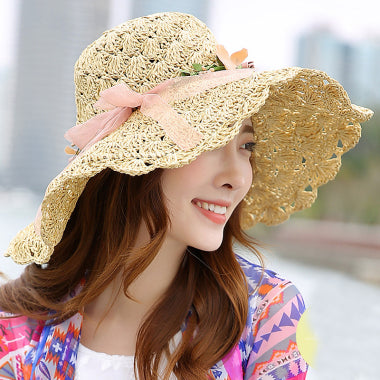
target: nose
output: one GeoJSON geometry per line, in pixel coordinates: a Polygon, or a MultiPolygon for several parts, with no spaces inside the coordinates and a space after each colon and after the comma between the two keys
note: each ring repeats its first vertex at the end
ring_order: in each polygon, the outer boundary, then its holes
{"type": "Polygon", "coordinates": [[[248,182],[252,183],[252,171],[251,166],[246,157],[242,155],[238,148],[231,142],[220,149],[220,159],[219,161],[220,165],[214,180],[216,187],[222,187],[233,190],[237,190],[246,187],[248,182]]]}

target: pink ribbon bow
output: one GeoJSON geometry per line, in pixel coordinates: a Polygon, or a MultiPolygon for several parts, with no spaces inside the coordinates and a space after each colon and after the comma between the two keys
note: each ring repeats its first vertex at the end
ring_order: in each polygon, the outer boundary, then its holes
{"type": "Polygon", "coordinates": [[[141,94],[130,89],[126,84],[122,83],[100,92],[100,99],[94,104],[96,108],[109,111],[97,115],[82,124],[74,126],[65,133],[65,138],[78,147],[82,153],[95,143],[107,136],[123,124],[129,118],[135,107],[140,107],[141,112],[157,121],[169,138],[185,151],[190,149],[197,145],[203,137],[202,133],[197,131],[167,103],[189,98],[207,90],[252,75],[254,69],[237,69],[215,72],[208,72],[197,76],[172,78],[161,83],[146,93],[141,94]]]}

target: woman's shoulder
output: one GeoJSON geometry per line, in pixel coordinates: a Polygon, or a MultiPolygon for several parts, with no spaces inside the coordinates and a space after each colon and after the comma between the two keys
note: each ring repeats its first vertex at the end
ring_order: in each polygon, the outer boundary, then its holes
{"type": "MultiPolygon", "coordinates": [[[[249,289],[249,305],[246,326],[238,345],[241,353],[243,366],[248,377],[262,375],[270,370],[271,375],[277,370],[283,373],[297,375],[306,373],[307,365],[300,355],[296,340],[296,332],[298,323],[305,310],[304,300],[298,288],[289,280],[281,276],[274,271],[264,268],[245,255],[244,256],[237,254],[236,257],[246,276],[249,289]]],[[[273,375],[273,379],[279,378],[273,375]]]]}
{"type": "Polygon", "coordinates": [[[24,378],[19,376],[20,369],[20,365],[24,365],[25,357],[29,347],[33,346],[38,339],[42,330],[42,326],[39,321],[23,316],[17,316],[4,312],[0,310],[0,379],[7,378],[18,379],[24,378]]]}
{"type": "Polygon", "coordinates": [[[296,295],[300,293],[296,286],[288,279],[270,269],[266,268],[255,262],[257,259],[252,254],[252,258],[247,254],[235,253],[236,258],[240,265],[245,275],[247,282],[250,296],[265,298],[273,297],[277,294],[286,292],[289,295],[296,295]]]}
{"type": "Polygon", "coordinates": [[[273,323],[273,316],[276,315],[276,319],[281,318],[277,321],[277,325],[272,328],[280,330],[282,326],[290,326],[294,329],[305,310],[305,304],[301,293],[291,280],[283,277],[274,271],[261,266],[245,255],[244,256],[237,254],[236,257],[242,268],[247,280],[249,295],[249,308],[246,329],[246,333],[255,335],[258,328],[267,322],[273,323]]]}
{"type": "Polygon", "coordinates": [[[40,333],[43,325],[43,322],[24,316],[17,316],[0,310],[0,346],[3,350],[0,350],[0,357],[6,353],[11,352],[25,346],[29,345],[34,338],[40,333]]]}

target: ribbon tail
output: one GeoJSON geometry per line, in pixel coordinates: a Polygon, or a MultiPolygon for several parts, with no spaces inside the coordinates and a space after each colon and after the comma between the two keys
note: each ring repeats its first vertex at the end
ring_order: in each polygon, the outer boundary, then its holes
{"type": "Polygon", "coordinates": [[[100,131],[89,141],[83,149],[83,151],[87,150],[91,146],[107,136],[117,129],[128,119],[132,112],[132,109],[128,107],[119,107],[111,111],[106,112],[107,116],[109,113],[109,115],[100,131]]]}
{"type": "Polygon", "coordinates": [[[69,129],[63,136],[71,143],[75,145],[80,149],[83,149],[86,144],[97,134],[109,117],[108,112],[99,114],[85,122],[81,124],[78,124],[69,129]]]}
{"type": "Polygon", "coordinates": [[[64,136],[67,140],[76,145],[82,151],[87,149],[96,142],[107,136],[129,118],[132,112],[132,109],[128,107],[119,107],[107,112],[99,114],[82,124],[76,125],[67,131],[64,136]]]}
{"type": "Polygon", "coordinates": [[[189,125],[187,121],[180,115],[158,95],[149,94],[151,95],[145,95],[143,103],[140,110],[143,114],[152,118],[157,121],[164,130],[169,138],[174,142],[182,149],[186,151],[189,150],[198,144],[203,139],[203,134],[197,131],[189,125]]]}

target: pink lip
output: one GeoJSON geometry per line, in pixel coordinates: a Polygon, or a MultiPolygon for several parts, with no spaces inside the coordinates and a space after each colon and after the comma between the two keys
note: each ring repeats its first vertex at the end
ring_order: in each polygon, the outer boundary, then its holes
{"type": "MultiPolygon", "coordinates": [[[[205,216],[210,220],[215,223],[218,224],[224,224],[226,221],[226,215],[218,214],[213,212],[209,210],[204,209],[196,204],[197,201],[202,202],[202,201],[202,200],[197,199],[192,202],[195,207],[205,216]]],[[[206,203],[213,203],[219,205],[223,207],[227,207],[231,204],[229,203],[224,201],[210,202],[212,201],[206,203]]],[[[206,202],[207,201],[203,201],[204,202],[206,202]]]]}
{"type": "Polygon", "coordinates": [[[197,198],[196,198],[191,202],[195,203],[199,201],[200,203],[205,202],[209,204],[211,203],[212,204],[218,205],[224,207],[229,207],[231,204],[232,203],[227,201],[221,200],[205,200],[197,198]]]}

